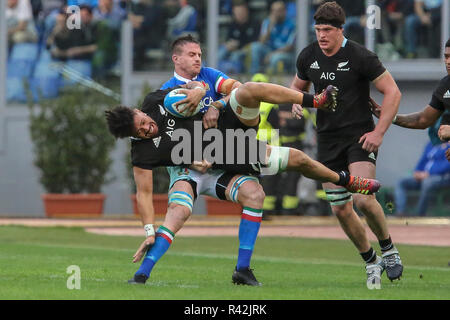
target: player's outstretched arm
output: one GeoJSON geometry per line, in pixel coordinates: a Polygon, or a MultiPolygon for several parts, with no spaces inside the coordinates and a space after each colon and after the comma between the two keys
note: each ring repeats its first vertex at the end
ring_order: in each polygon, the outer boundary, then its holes
{"type": "Polygon", "coordinates": [[[148,170],[137,167],[133,167],[133,172],[137,190],[136,195],[137,201],[137,205],[146,234],[146,238],[133,256],[133,262],[139,262],[145,254],[149,246],[153,244],[155,240],[154,225],[155,220],[153,202],[153,177],[152,170],[148,170]]]}
{"type": "MultiPolygon", "coordinates": [[[[392,122],[394,124],[405,128],[416,129],[425,129],[429,127],[435,123],[440,116],[441,116],[442,112],[428,105],[421,111],[408,114],[397,114],[394,118],[392,122]]],[[[380,117],[382,107],[375,102],[371,97],[369,102],[372,113],[378,118],[380,117]]]]}

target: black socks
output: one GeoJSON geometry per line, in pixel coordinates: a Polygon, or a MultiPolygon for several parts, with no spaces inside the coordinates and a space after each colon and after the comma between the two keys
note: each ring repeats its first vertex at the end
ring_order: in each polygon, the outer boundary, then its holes
{"type": "Polygon", "coordinates": [[[341,172],[337,172],[339,176],[339,180],[336,184],[340,186],[347,186],[350,181],[350,173],[346,171],[339,171],[341,172]]]}
{"type": "Polygon", "coordinates": [[[389,238],[385,240],[380,240],[379,243],[380,247],[382,252],[385,252],[391,250],[394,246],[392,242],[390,235],[389,238]]]}
{"type": "Polygon", "coordinates": [[[362,253],[360,253],[361,256],[366,263],[372,263],[376,260],[377,256],[375,251],[374,251],[372,247],[369,250],[369,251],[362,253]]]}

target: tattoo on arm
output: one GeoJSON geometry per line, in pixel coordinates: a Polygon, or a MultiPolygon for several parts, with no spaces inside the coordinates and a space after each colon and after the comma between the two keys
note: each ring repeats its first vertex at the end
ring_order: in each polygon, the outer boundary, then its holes
{"type": "Polygon", "coordinates": [[[422,117],[422,112],[415,112],[417,113],[413,113],[405,115],[397,115],[397,118],[395,122],[396,125],[406,128],[419,129],[424,129],[428,127],[428,126],[424,121],[422,117]]]}

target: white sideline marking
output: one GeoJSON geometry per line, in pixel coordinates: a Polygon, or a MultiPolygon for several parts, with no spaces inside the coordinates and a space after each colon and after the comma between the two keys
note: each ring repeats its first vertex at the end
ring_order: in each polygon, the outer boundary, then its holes
{"type": "MultiPolygon", "coordinates": [[[[261,256],[253,256],[252,260],[277,263],[307,264],[322,265],[352,266],[357,267],[363,267],[363,263],[347,262],[333,260],[321,259],[284,258],[261,256]]],[[[129,249],[96,247],[70,246],[54,244],[34,244],[19,242],[14,243],[29,246],[34,246],[55,248],[68,248],[72,249],[114,251],[126,252],[133,254],[134,250],[129,249]]],[[[235,260],[238,256],[231,254],[214,254],[171,251],[169,250],[166,255],[204,258],[211,259],[228,259],[235,260]]],[[[412,266],[406,265],[405,269],[414,270],[433,270],[446,272],[450,272],[450,267],[417,266],[417,265],[412,266]]],[[[131,254],[129,259],[131,260],[131,254]]]]}

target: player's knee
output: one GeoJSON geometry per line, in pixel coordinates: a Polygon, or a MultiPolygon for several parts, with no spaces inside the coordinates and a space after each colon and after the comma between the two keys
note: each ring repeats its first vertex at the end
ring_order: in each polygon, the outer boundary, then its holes
{"type": "Polygon", "coordinates": [[[258,83],[254,82],[245,82],[247,83],[243,83],[240,87],[239,85],[239,90],[241,95],[244,94],[247,96],[252,97],[254,96],[258,89],[258,83]]]}
{"type": "Polygon", "coordinates": [[[187,207],[186,206],[175,203],[170,203],[168,206],[167,216],[169,216],[175,219],[180,220],[184,222],[185,221],[189,218],[191,214],[191,210],[187,207]]]}
{"type": "Polygon", "coordinates": [[[261,185],[256,183],[247,183],[247,185],[245,184],[241,188],[239,196],[239,203],[244,206],[258,206],[263,204],[265,196],[265,193],[261,185]]]}
{"type": "Polygon", "coordinates": [[[338,205],[334,206],[331,206],[333,214],[340,220],[342,219],[344,220],[352,215],[352,211],[348,206],[344,205],[338,205]]]}
{"type": "Polygon", "coordinates": [[[308,158],[305,153],[299,150],[295,150],[292,154],[291,152],[290,166],[291,165],[295,167],[301,167],[307,163],[307,160],[308,158]]]}
{"type": "Polygon", "coordinates": [[[376,204],[375,202],[377,201],[374,195],[355,195],[357,194],[353,195],[353,200],[355,205],[358,209],[366,214],[371,212],[373,208],[376,204]]]}

